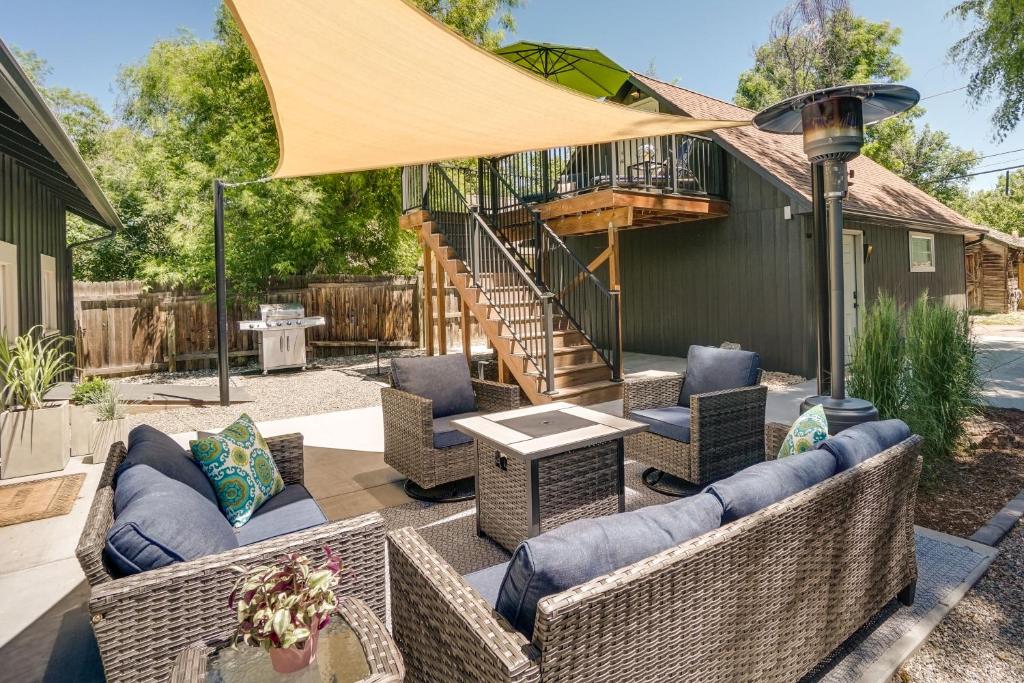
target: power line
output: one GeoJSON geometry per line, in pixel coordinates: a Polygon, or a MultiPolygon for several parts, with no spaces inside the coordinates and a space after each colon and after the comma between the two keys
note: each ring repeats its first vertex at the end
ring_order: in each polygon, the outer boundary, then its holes
{"type": "Polygon", "coordinates": [[[931,184],[948,181],[964,179],[977,176],[1014,170],[1021,168],[1024,168],[1024,164],[1019,164],[1017,165],[984,171],[983,171],[956,176],[952,176],[926,181],[926,184],[931,184]]]}
{"type": "Polygon", "coordinates": [[[965,85],[949,90],[933,94],[920,98],[920,101],[922,101],[936,97],[960,91],[965,89],[969,86],[966,83],[965,85]]]}
{"type": "Polygon", "coordinates": [[[979,160],[993,157],[1002,156],[1019,152],[1024,152],[1024,148],[1019,148],[1017,149],[1000,152],[982,155],[977,157],[979,160]]]}

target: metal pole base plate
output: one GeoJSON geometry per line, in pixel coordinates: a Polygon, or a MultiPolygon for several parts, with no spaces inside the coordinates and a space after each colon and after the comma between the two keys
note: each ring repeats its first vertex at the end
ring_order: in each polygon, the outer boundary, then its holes
{"type": "Polygon", "coordinates": [[[850,427],[867,422],[877,421],[879,417],[878,411],[870,402],[856,398],[834,399],[828,396],[812,396],[804,400],[800,408],[801,413],[817,405],[821,405],[824,409],[828,423],[828,431],[830,435],[834,435],[850,427]]]}
{"type": "Polygon", "coordinates": [[[695,495],[701,491],[702,487],[655,468],[648,468],[642,474],[642,480],[645,486],[654,491],[663,495],[674,497],[685,497],[695,495]]]}
{"type": "Polygon", "coordinates": [[[438,503],[448,503],[468,501],[475,498],[475,477],[470,477],[456,481],[444,484],[428,489],[424,489],[408,478],[404,486],[405,493],[411,498],[425,502],[438,503]]]}

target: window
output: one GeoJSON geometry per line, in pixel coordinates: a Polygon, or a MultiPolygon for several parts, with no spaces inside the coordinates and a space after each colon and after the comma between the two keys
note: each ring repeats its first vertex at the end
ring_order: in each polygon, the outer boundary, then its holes
{"type": "Polygon", "coordinates": [[[0,332],[9,342],[19,334],[18,303],[17,249],[15,245],[0,241],[0,332]]]}
{"type": "Polygon", "coordinates": [[[59,330],[57,310],[57,294],[56,261],[54,257],[41,254],[40,259],[41,283],[41,322],[46,332],[55,332],[59,330]]]}
{"type": "Polygon", "coordinates": [[[935,244],[934,235],[925,233],[919,233],[909,232],[910,258],[910,268],[911,272],[935,272],[935,244]]]}

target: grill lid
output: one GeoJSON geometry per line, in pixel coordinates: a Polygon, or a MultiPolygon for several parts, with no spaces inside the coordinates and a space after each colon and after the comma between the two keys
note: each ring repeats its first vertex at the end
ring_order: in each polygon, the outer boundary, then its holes
{"type": "Polygon", "coordinates": [[[294,318],[301,318],[305,316],[304,308],[301,304],[295,303],[274,303],[272,304],[262,304],[260,307],[261,317],[264,321],[294,318]]]}

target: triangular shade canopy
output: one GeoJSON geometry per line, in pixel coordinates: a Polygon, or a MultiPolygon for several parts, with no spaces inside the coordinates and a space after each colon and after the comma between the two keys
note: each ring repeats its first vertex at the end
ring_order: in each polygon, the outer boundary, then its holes
{"type": "Polygon", "coordinates": [[[270,95],[281,148],[275,178],[346,172],[469,157],[491,156],[567,145],[597,143],[648,135],[705,131],[716,128],[749,125],[748,121],[703,120],[644,112],[594,100],[537,77],[468,42],[404,0],[226,0],[248,41],[270,95]]]}

